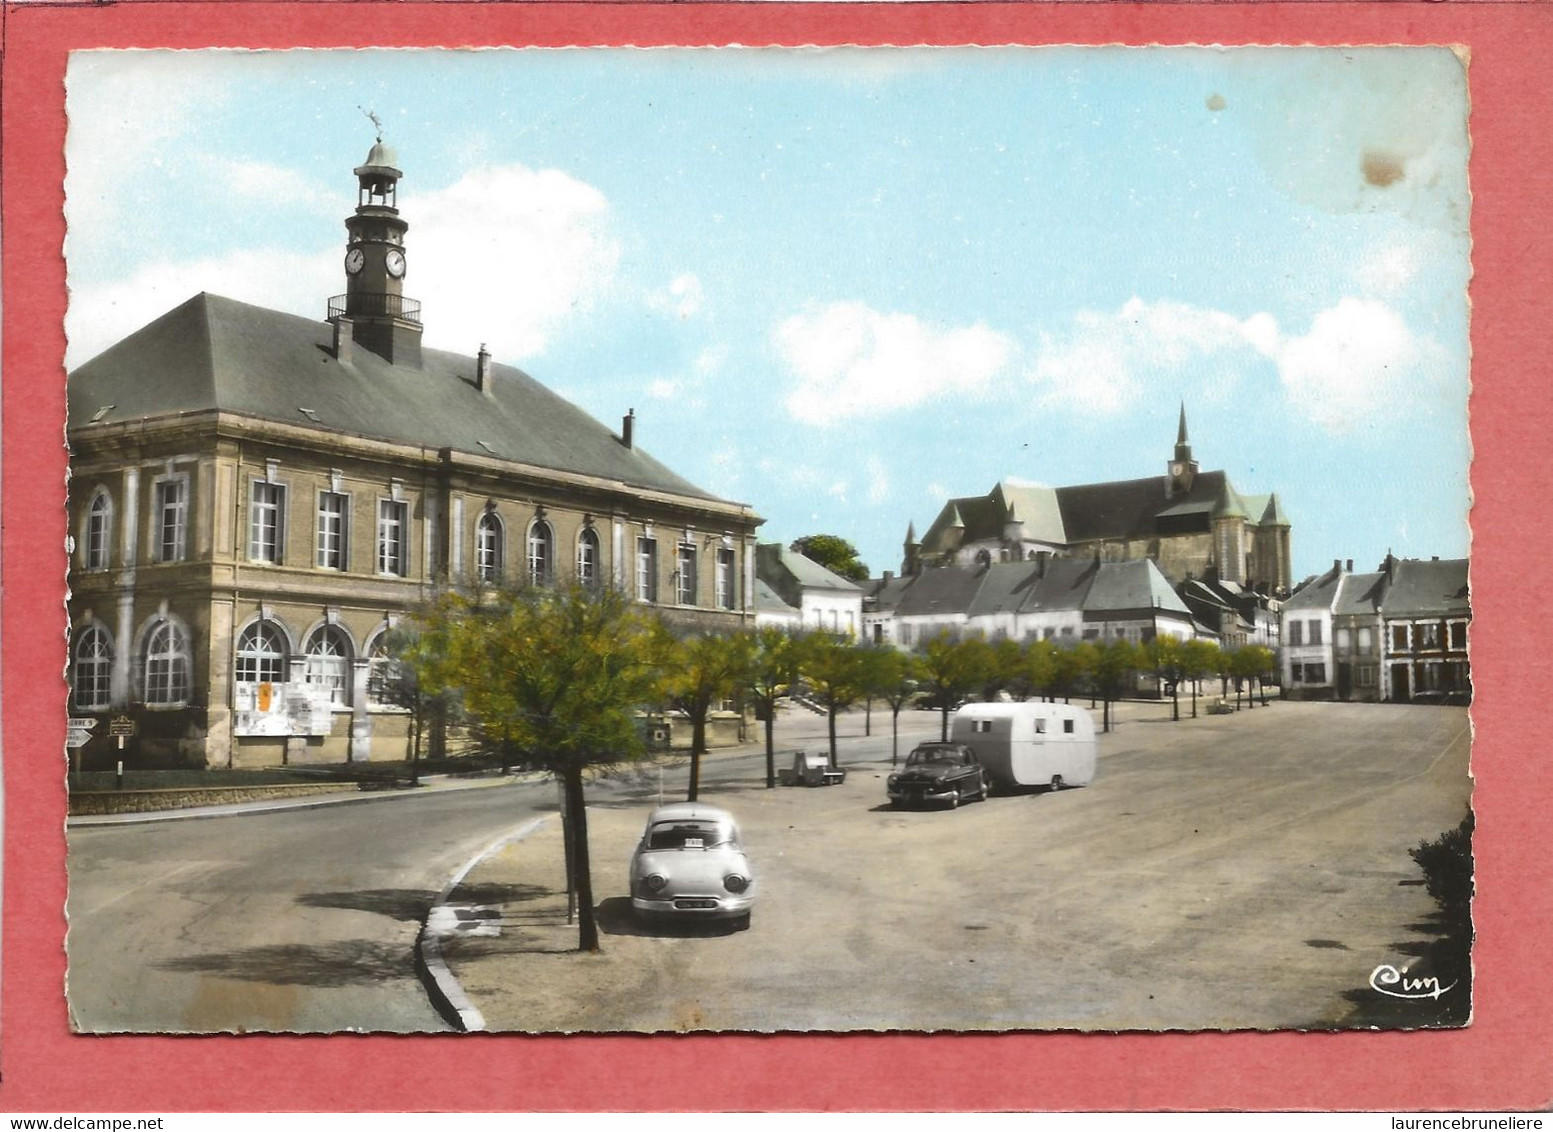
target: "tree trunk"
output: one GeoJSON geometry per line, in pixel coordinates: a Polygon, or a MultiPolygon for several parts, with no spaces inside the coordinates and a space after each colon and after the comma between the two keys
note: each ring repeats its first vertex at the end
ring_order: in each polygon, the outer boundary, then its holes
{"type": "Polygon", "coordinates": [[[866,699],[865,706],[865,736],[871,736],[871,717],[872,695],[866,699]]]}
{"type": "Polygon", "coordinates": [[[775,705],[774,698],[765,705],[766,781],[767,789],[774,788],[776,784],[776,774],[774,756],[774,717],[775,705]]]}
{"type": "Polygon", "coordinates": [[[599,952],[599,939],[592,894],[585,797],[581,766],[568,765],[563,774],[572,835],[573,853],[573,885],[578,899],[578,951],[599,952]]]}
{"type": "Polygon", "coordinates": [[[1180,717],[1179,702],[1179,681],[1172,681],[1172,688],[1173,713],[1172,717],[1173,721],[1179,721],[1180,717]]]}
{"type": "Polygon", "coordinates": [[[832,768],[838,767],[837,754],[836,719],[837,707],[832,703],[827,705],[829,746],[828,759],[828,765],[832,768]]]}
{"type": "Polygon", "coordinates": [[[898,718],[901,707],[894,707],[892,717],[892,766],[896,765],[898,761],[898,718]]]}
{"type": "Polygon", "coordinates": [[[1198,682],[1195,678],[1192,682],[1193,686],[1192,691],[1192,718],[1198,718],[1198,706],[1197,702],[1198,694],[1198,682]]]}
{"type": "Polygon", "coordinates": [[[944,704],[941,708],[941,741],[948,741],[948,722],[950,709],[946,699],[944,704]]]}
{"type": "Polygon", "coordinates": [[[692,711],[692,737],[689,787],[687,800],[692,802],[698,800],[698,795],[702,754],[705,749],[705,737],[706,709],[699,708],[692,711]]]}

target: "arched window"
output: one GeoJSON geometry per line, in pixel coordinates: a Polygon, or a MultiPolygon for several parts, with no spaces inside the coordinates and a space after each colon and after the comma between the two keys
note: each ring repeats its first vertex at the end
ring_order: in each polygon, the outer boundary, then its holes
{"type": "Polygon", "coordinates": [[[596,585],[600,579],[600,548],[598,534],[590,527],[582,530],[578,537],[577,548],[577,581],[583,585],[596,585]]]}
{"type": "Polygon", "coordinates": [[[330,689],[332,703],[348,707],[351,702],[351,645],[344,632],[337,626],[325,625],[319,627],[310,637],[305,647],[306,663],[304,679],[308,684],[322,684],[330,689]]]}
{"type": "Polygon", "coordinates": [[[84,562],[86,570],[101,570],[109,568],[111,556],[112,501],[106,490],[100,487],[94,494],[89,505],[86,521],[84,545],[84,562]]]}
{"type": "Polygon", "coordinates": [[[287,651],[285,637],[273,623],[261,620],[249,625],[240,635],[237,649],[235,679],[237,683],[282,683],[285,679],[287,651]]]}
{"type": "Polygon", "coordinates": [[[551,580],[553,568],[553,534],[548,523],[542,520],[535,520],[529,529],[528,540],[528,566],[530,580],[537,584],[542,584],[551,580]]]}
{"type": "Polygon", "coordinates": [[[75,650],[73,676],[73,698],[76,709],[87,711],[107,709],[110,702],[110,679],[112,663],[112,642],[106,630],[100,626],[93,625],[88,627],[80,636],[75,650]]]}
{"type": "Polygon", "coordinates": [[[502,574],[504,547],[503,531],[500,517],[492,510],[487,510],[478,519],[476,529],[475,562],[477,576],[481,581],[493,582],[499,580],[502,574]]]}
{"type": "Polygon", "coordinates": [[[144,700],[147,705],[176,706],[185,703],[188,698],[190,665],[187,636],[179,625],[171,621],[164,621],[153,630],[147,640],[145,656],[144,700]]]}
{"type": "Polygon", "coordinates": [[[985,567],[990,566],[992,560],[990,553],[986,548],[978,549],[975,559],[977,567],[985,567]]]}

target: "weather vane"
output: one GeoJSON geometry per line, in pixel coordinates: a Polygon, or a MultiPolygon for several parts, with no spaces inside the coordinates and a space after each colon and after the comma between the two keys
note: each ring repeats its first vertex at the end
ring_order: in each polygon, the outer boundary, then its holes
{"type": "Polygon", "coordinates": [[[376,140],[379,144],[383,141],[382,132],[382,125],[381,121],[374,111],[357,105],[358,107],[372,122],[376,131],[376,140]]]}

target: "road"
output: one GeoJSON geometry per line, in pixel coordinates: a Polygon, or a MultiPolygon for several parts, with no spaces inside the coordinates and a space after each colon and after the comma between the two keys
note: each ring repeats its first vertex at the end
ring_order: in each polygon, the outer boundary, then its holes
{"type": "MultiPolygon", "coordinates": [[[[69,1002],[77,1029],[84,1032],[427,1031],[447,1028],[429,1004],[414,968],[414,938],[433,898],[470,856],[516,826],[557,809],[553,782],[509,784],[315,808],[116,826],[80,826],[69,829],[69,1002]]],[[[763,756],[710,756],[703,773],[710,788],[723,776],[757,774],[763,756]]],[[[594,785],[590,800],[655,795],[656,779],[633,776],[594,785]]],[[[782,741],[813,740],[823,723],[814,716],[799,716],[782,725],[782,741]]],[[[906,717],[920,733],[932,723],[925,714],[906,717]]],[[[684,770],[670,770],[669,782],[683,782],[684,770]]]]}
{"type": "MultiPolygon", "coordinates": [[[[585,957],[542,889],[559,890],[559,835],[550,823],[469,875],[475,888],[524,881],[523,899],[489,911],[482,934],[450,941],[446,957],[489,1028],[534,1031],[1160,1029],[1315,1028],[1350,1025],[1355,993],[1379,964],[1407,965],[1431,942],[1433,906],[1407,849],[1456,825],[1467,806],[1469,726],[1465,710],[1406,706],[1277,703],[1269,708],[1171,723],[1145,705],[1126,705],[1121,730],[1102,739],[1098,779],[1088,788],[1001,796],[954,810],[896,811],[884,805],[884,766],[859,766],[840,787],[766,792],[753,778],[706,793],[739,815],[762,887],[750,931],[646,929],[629,913],[623,869],[649,802],[593,810],[589,828],[604,950],[585,957]]],[[[1429,1024],[1421,1005],[1390,1024],[1429,1024]]]]}

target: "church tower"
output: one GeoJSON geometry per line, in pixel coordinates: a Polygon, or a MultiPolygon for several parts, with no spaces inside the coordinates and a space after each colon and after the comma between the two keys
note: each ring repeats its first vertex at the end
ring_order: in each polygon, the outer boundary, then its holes
{"type": "Polygon", "coordinates": [[[408,224],[397,213],[397,181],[402,177],[393,150],[383,143],[380,132],[363,165],[353,170],[358,180],[358,204],[353,214],[345,219],[348,236],[345,257],[346,293],[329,300],[329,319],[337,328],[337,341],[346,349],[355,344],[397,365],[420,367],[422,327],[419,302],[402,294],[407,270],[405,240],[408,224]]]}
{"type": "Polygon", "coordinates": [[[1192,457],[1192,451],[1188,437],[1186,417],[1183,402],[1180,409],[1178,433],[1173,456],[1167,465],[1166,490],[1167,496],[1189,493],[1193,481],[1198,471],[1199,465],[1192,457]]]}

